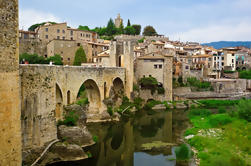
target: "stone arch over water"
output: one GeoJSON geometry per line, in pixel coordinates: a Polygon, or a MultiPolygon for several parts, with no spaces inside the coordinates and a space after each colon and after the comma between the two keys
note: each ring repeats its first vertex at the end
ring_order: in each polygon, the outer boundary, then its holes
{"type": "Polygon", "coordinates": [[[89,79],[85,81],[84,81],[79,88],[78,95],[83,87],[84,87],[85,92],[89,102],[89,110],[94,110],[98,111],[101,106],[101,96],[99,88],[97,84],[94,80],[90,79],[89,79]]]}

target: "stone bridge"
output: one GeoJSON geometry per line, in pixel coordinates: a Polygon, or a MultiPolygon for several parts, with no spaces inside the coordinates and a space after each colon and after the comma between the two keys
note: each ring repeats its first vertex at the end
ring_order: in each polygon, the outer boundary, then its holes
{"type": "Polygon", "coordinates": [[[42,145],[49,140],[56,138],[56,123],[55,119],[62,119],[63,106],[69,104],[76,102],[80,88],[83,84],[90,103],[89,106],[89,111],[93,113],[99,114],[106,110],[106,106],[103,102],[104,99],[110,96],[111,90],[118,91],[123,90],[129,98],[130,93],[125,89],[126,71],[124,68],[114,67],[102,67],[98,68],[94,67],[58,66],[41,65],[20,65],[21,93],[21,97],[22,117],[23,147],[28,148],[32,148],[29,146],[38,146],[42,145]]]}

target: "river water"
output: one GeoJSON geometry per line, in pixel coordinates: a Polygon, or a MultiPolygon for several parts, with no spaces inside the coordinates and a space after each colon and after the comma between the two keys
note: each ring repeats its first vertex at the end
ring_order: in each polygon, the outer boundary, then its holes
{"type": "Polygon", "coordinates": [[[143,111],[139,112],[132,118],[126,117],[122,118],[121,122],[88,124],[88,128],[92,135],[97,136],[97,142],[94,146],[86,148],[85,151],[89,151],[92,156],[91,158],[82,161],[74,162],[67,162],[55,164],[53,165],[68,166],[175,166],[176,164],[174,151],[175,145],[151,149],[150,151],[146,151],[142,146],[146,144],[158,141],[158,142],[172,144],[180,143],[180,137],[183,130],[189,125],[184,111],[178,111],[174,110],[169,112],[163,111],[159,111],[150,114],[143,111]]]}

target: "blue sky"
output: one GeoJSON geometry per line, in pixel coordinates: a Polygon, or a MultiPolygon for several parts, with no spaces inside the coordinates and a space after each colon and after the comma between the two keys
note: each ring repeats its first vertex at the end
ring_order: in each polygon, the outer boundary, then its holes
{"type": "Polygon", "coordinates": [[[69,25],[76,28],[79,25],[87,25],[92,28],[99,26],[105,26],[110,18],[115,18],[119,12],[124,20],[124,24],[126,24],[129,18],[132,24],[140,24],[143,26],[150,25],[154,26],[158,33],[168,36],[173,40],[207,42],[223,40],[227,40],[242,41],[251,40],[251,0],[87,0],[19,0],[20,6],[20,29],[26,29],[31,25],[38,22],[49,21],[64,22],[68,22],[69,25]]]}

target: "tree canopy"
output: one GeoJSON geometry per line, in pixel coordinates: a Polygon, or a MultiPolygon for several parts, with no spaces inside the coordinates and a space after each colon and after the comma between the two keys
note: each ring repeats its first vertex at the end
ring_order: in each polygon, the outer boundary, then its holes
{"type": "Polygon", "coordinates": [[[130,20],[128,18],[128,21],[127,26],[131,26],[130,20]]]}
{"type": "Polygon", "coordinates": [[[157,35],[157,33],[155,29],[151,26],[147,26],[144,28],[143,35],[146,36],[153,36],[157,35]]]}
{"type": "Polygon", "coordinates": [[[124,29],[124,33],[128,35],[135,35],[136,31],[132,26],[128,26],[124,29]]]}
{"type": "Polygon", "coordinates": [[[61,58],[61,56],[57,54],[54,56],[48,57],[47,59],[42,56],[38,56],[37,54],[32,54],[24,53],[20,55],[19,60],[21,64],[24,60],[25,61],[29,62],[29,64],[50,64],[48,63],[52,62],[56,65],[63,65],[61,58]]]}
{"type": "Polygon", "coordinates": [[[91,31],[89,30],[91,29],[87,26],[85,26],[79,25],[78,29],[81,30],[91,31]]]}
{"type": "Polygon", "coordinates": [[[87,61],[86,55],[84,50],[82,46],[76,51],[73,65],[76,66],[81,66],[82,63],[86,63],[87,61]]]}
{"type": "Polygon", "coordinates": [[[141,25],[135,24],[131,26],[135,29],[135,35],[140,35],[141,31],[141,25]]]}
{"type": "Polygon", "coordinates": [[[112,19],[110,17],[110,21],[109,19],[106,29],[106,35],[111,36],[116,34],[117,33],[117,29],[112,19]]]}

